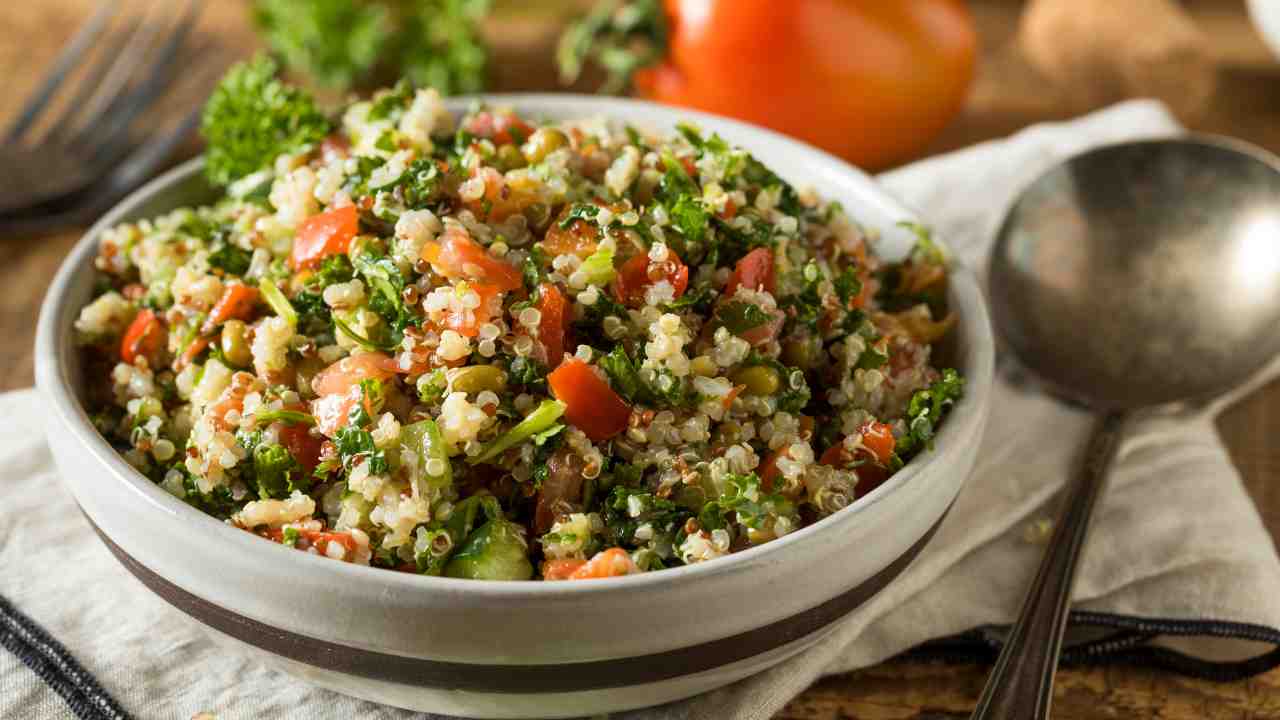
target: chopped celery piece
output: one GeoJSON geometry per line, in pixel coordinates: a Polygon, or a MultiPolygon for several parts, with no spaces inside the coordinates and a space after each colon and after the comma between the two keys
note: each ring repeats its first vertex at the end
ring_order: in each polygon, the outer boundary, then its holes
{"type": "Polygon", "coordinates": [[[588,283],[602,286],[608,284],[615,277],[614,254],[612,250],[601,249],[596,251],[585,260],[579,268],[584,274],[588,283]]]}
{"type": "Polygon", "coordinates": [[[545,400],[518,424],[503,435],[495,440],[478,455],[469,459],[468,463],[473,465],[489,461],[511,447],[551,428],[562,415],[566,407],[563,403],[553,400],[545,400]]]}
{"type": "Polygon", "coordinates": [[[287,424],[298,424],[313,427],[317,422],[313,415],[303,412],[291,410],[266,410],[261,407],[254,413],[254,418],[261,425],[267,425],[277,421],[287,424]]]}
{"type": "Polygon", "coordinates": [[[528,549],[521,530],[518,526],[499,515],[492,518],[472,533],[463,545],[454,552],[445,569],[445,574],[450,577],[489,580],[528,580],[533,577],[534,569],[528,557],[528,549]]]}
{"type": "Polygon", "coordinates": [[[290,302],[273,282],[265,278],[260,281],[259,288],[264,299],[276,314],[286,320],[290,326],[296,326],[298,319],[297,313],[290,302]]]}
{"type": "Polygon", "coordinates": [[[412,455],[416,460],[411,479],[422,498],[434,499],[444,489],[452,485],[452,471],[442,433],[434,420],[426,419],[401,428],[401,456],[412,455]]]}

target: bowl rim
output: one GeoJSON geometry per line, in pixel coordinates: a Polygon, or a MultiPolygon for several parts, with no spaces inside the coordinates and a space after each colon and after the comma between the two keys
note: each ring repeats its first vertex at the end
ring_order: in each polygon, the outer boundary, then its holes
{"type": "MultiPolygon", "coordinates": [[[[113,207],[85,232],[61,263],[41,305],[35,348],[37,386],[50,402],[53,413],[81,447],[112,471],[114,481],[141,502],[186,524],[192,531],[207,532],[226,547],[257,555],[262,562],[304,563],[298,567],[331,574],[335,581],[377,582],[406,591],[434,590],[533,600],[547,597],[632,591],[662,583],[685,583],[745,571],[761,560],[771,559],[818,534],[837,532],[926,472],[951,459],[946,449],[985,421],[994,370],[994,342],[986,302],[975,274],[948,249],[951,265],[948,276],[952,295],[960,300],[956,312],[969,347],[963,359],[966,393],[950,412],[928,456],[917,456],[880,486],[843,509],[783,537],[706,562],[584,583],[516,582],[425,576],[315,557],[262,539],[209,516],[168,493],[132,467],[97,431],[75,393],[63,351],[76,352],[73,343],[62,343],[80,308],[68,308],[67,290],[76,274],[95,257],[99,236],[157,193],[190,179],[203,168],[203,156],[184,162],[143,185],[113,207]]],[[[565,93],[500,93],[456,97],[446,102],[454,113],[477,101],[500,106],[527,104],[554,106],[565,115],[620,117],[626,109],[640,110],[669,126],[681,121],[709,123],[753,139],[734,141],[751,151],[770,143],[816,157],[859,187],[863,204],[875,206],[885,216],[919,221],[919,215],[895,198],[866,173],[812,145],[767,129],[722,116],[638,100],[565,93]]]]}

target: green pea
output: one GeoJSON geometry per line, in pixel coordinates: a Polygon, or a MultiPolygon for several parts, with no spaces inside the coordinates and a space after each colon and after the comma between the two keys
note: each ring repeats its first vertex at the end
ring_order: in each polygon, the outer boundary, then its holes
{"type": "Polygon", "coordinates": [[[782,349],[781,359],[784,364],[806,370],[811,368],[817,352],[812,341],[792,339],[783,344],[782,349]]]}
{"type": "Polygon", "coordinates": [[[767,396],[777,393],[781,387],[781,379],[777,371],[767,366],[751,366],[736,371],[732,376],[733,383],[745,386],[745,393],[749,395],[767,396]]]}
{"type": "Polygon", "coordinates": [[[223,355],[230,364],[243,368],[251,364],[252,356],[246,336],[246,324],[240,320],[233,319],[225,322],[221,331],[220,345],[223,355]]]}

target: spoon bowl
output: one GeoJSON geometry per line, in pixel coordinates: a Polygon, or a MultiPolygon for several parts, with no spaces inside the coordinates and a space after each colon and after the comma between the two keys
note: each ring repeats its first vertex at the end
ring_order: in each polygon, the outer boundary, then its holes
{"type": "Polygon", "coordinates": [[[975,709],[971,720],[1042,720],[1048,717],[1053,683],[1075,575],[1093,509],[1103,489],[1130,411],[1174,402],[1206,400],[1243,382],[1280,353],[1280,159],[1232,140],[1191,136],[1105,146],[1076,156],[1048,170],[1022,191],[999,230],[989,269],[991,305],[996,328],[1018,359],[1054,390],[1097,411],[1100,416],[1076,479],[1068,485],[1054,534],[1016,622],[975,709]]]}
{"type": "Polygon", "coordinates": [[[998,235],[990,267],[990,287],[995,325],[1017,357],[1057,391],[1098,410],[1120,410],[1211,397],[1236,386],[1280,352],[1280,159],[1232,140],[1194,136],[1106,146],[1078,155],[1040,175],[1023,192],[1008,213],[998,235]]]}

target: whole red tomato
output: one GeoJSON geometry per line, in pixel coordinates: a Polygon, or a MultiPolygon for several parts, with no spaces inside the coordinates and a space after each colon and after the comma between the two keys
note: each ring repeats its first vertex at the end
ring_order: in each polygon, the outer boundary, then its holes
{"type": "Polygon", "coordinates": [[[665,0],[668,47],[665,61],[637,71],[633,82],[641,95],[654,100],[730,116],[766,126],[807,141],[867,168],[878,168],[905,159],[922,149],[961,108],[974,73],[977,40],[971,16],[963,0],[665,0]]]}

